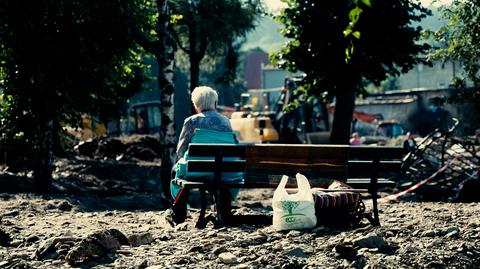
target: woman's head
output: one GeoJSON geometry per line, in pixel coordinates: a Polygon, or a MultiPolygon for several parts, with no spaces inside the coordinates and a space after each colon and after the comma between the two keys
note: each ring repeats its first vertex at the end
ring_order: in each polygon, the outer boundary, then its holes
{"type": "Polygon", "coordinates": [[[216,107],[218,100],[218,96],[217,92],[210,87],[206,86],[199,86],[201,87],[196,87],[193,91],[191,95],[191,99],[197,112],[200,112],[208,110],[212,110],[216,109],[216,107]]]}

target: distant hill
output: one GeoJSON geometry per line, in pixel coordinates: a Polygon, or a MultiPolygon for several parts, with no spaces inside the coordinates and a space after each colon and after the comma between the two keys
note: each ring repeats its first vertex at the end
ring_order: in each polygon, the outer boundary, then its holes
{"type": "MultiPolygon", "coordinates": [[[[281,36],[278,30],[282,28],[282,24],[275,22],[272,18],[268,17],[264,17],[260,20],[259,20],[257,28],[252,32],[247,35],[247,42],[243,45],[242,50],[247,51],[252,49],[259,48],[269,53],[280,49],[285,42],[287,40],[281,36]]],[[[424,19],[419,25],[424,29],[437,30],[446,22],[440,18],[440,16],[437,7],[432,6],[428,7],[431,9],[433,14],[424,19]]]]}
{"type": "Polygon", "coordinates": [[[264,17],[259,20],[257,28],[252,32],[247,35],[247,42],[243,45],[242,50],[247,51],[252,49],[259,48],[267,52],[271,52],[280,49],[284,43],[286,39],[281,36],[278,30],[282,28],[282,25],[276,22],[270,17],[264,17]]]}
{"type": "Polygon", "coordinates": [[[424,29],[433,30],[437,30],[446,23],[446,20],[442,19],[439,12],[437,7],[433,6],[429,6],[428,8],[432,11],[432,16],[429,16],[425,18],[420,22],[420,26],[424,29]]]}

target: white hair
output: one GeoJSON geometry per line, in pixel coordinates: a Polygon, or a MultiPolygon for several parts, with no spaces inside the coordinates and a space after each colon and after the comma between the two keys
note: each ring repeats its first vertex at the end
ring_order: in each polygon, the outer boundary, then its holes
{"type": "Polygon", "coordinates": [[[191,98],[191,99],[194,105],[197,109],[201,111],[212,110],[216,108],[215,105],[218,101],[218,95],[216,91],[210,87],[206,86],[199,86],[201,87],[197,87],[192,91],[191,98]]]}

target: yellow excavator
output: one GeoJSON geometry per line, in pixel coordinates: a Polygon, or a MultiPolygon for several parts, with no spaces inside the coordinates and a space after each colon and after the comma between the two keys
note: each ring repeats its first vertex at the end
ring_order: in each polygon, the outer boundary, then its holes
{"type": "Polygon", "coordinates": [[[241,102],[239,106],[240,111],[232,112],[230,120],[233,129],[237,134],[241,142],[246,143],[254,143],[279,142],[279,135],[272,123],[272,116],[275,115],[275,111],[271,111],[271,100],[275,98],[274,95],[278,95],[279,89],[270,89],[266,90],[249,90],[249,92],[241,94],[241,102]]]}

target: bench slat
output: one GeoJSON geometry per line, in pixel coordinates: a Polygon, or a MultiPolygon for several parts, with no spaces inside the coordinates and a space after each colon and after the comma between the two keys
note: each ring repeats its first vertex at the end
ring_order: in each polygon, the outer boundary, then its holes
{"type": "MultiPolygon", "coordinates": [[[[348,163],[348,178],[363,177],[371,177],[374,171],[374,165],[373,161],[369,161],[350,160],[348,163]]],[[[378,176],[384,176],[396,173],[398,173],[400,170],[402,162],[398,160],[396,161],[387,161],[383,160],[379,162],[378,169],[378,176]]]]}
{"type": "Polygon", "coordinates": [[[329,145],[288,145],[276,144],[274,145],[260,145],[248,146],[246,155],[247,167],[247,173],[252,176],[260,175],[283,174],[293,176],[297,173],[301,173],[308,177],[325,178],[346,178],[347,172],[347,166],[348,146],[344,146],[338,145],[334,147],[329,145]]]}
{"type": "MultiPolygon", "coordinates": [[[[227,182],[222,182],[222,188],[238,188],[240,189],[245,188],[276,188],[279,184],[271,183],[249,183],[227,182]]],[[[205,182],[195,182],[177,179],[173,181],[175,184],[183,187],[196,188],[203,187],[207,188],[214,185],[215,183],[211,181],[205,182]]],[[[312,187],[315,191],[334,192],[366,192],[369,190],[367,189],[328,189],[317,187],[312,187]]],[[[295,184],[287,184],[284,188],[291,189],[296,189],[299,187],[295,184]]]]}
{"type": "Polygon", "coordinates": [[[405,150],[401,147],[389,147],[381,146],[383,147],[363,146],[350,146],[349,149],[349,160],[356,159],[371,160],[377,156],[381,159],[402,159],[403,155],[405,154],[405,150]]]}
{"type": "MultiPolygon", "coordinates": [[[[347,184],[355,188],[368,188],[370,187],[371,179],[369,178],[350,178],[352,179],[347,179],[346,184],[347,184]]],[[[396,183],[394,181],[387,179],[379,178],[377,184],[380,187],[394,187],[396,183]]]]}
{"type": "Polygon", "coordinates": [[[245,158],[245,154],[247,145],[243,144],[210,144],[192,143],[189,145],[189,149],[188,153],[190,157],[215,157],[218,152],[221,156],[226,157],[236,157],[245,158]]]}
{"type": "MultiPolygon", "coordinates": [[[[216,169],[215,168],[216,165],[214,160],[191,160],[189,161],[188,162],[188,172],[212,172],[216,169]]],[[[237,160],[235,161],[223,161],[220,167],[219,168],[221,172],[244,172],[246,168],[246,164],[244,160],[237,160]]]]}

